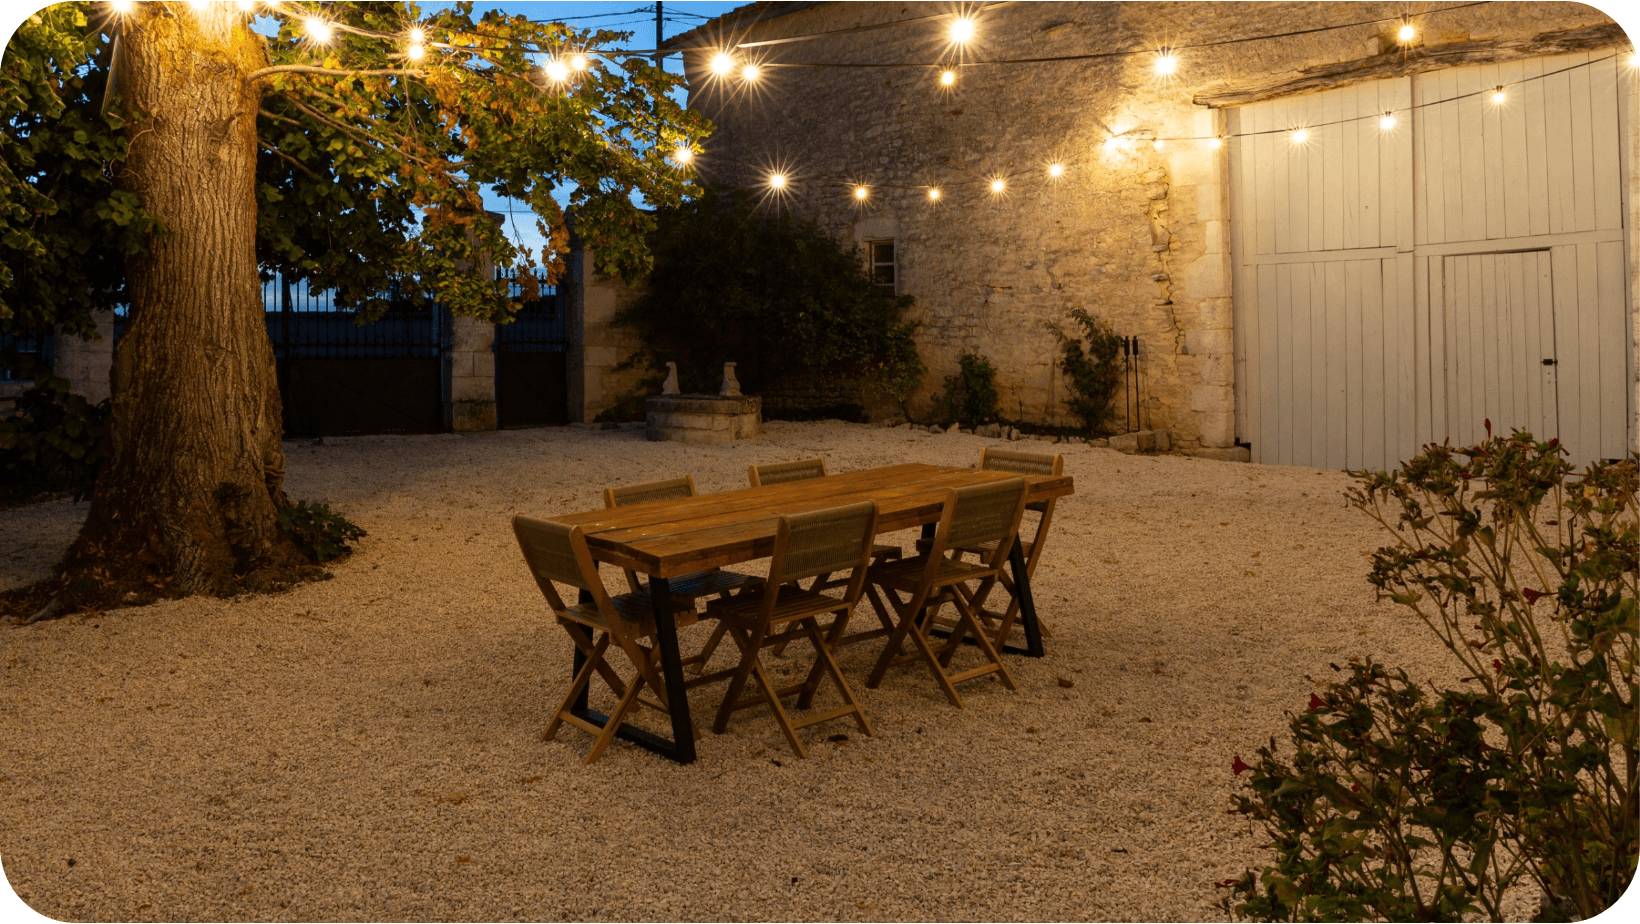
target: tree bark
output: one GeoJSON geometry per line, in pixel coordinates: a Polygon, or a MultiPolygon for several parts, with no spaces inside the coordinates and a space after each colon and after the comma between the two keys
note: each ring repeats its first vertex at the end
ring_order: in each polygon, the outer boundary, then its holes
{"type": "Polygon", "coordinates": [[[68,560],[64,587],[75,598],[151,597],[203,593],[222,594],[292,578],[306,563],[278,528],[277,511],[284,504],[281,408],[272,349],[265,327],[255,249],[256,116],[261,91],[245,75],[268,64],[265,48],[230,3],[197,4],[136,4],[123,29],[118,85],[127,116],[130,148],[121,179],[163,223],[165,230],[151,238],[147,253],[127,261],[132,300],[130,320],[114,354],[109,452],[94,490],[89,515],[68,560]]]}

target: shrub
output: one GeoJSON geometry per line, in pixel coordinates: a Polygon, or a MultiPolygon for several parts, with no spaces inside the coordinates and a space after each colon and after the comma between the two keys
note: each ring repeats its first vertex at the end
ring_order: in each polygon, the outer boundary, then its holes
{"type": "Polygon", "coordinates": [[[996,369],[988,359],[975,353],[965,353],[959,359],[959,374],[945,378],[943,392],[934,398],[934,413],[942,424],[948,426],[955,421],[968,429],[993,420],[999,416],[999,399],[995,381],[996,369]]]}
{"type": "Polygon", "coordinates": [[[733,360],[745,394],[762,394],[789,380],[820,381],[844,394],[871,393],[903,402],[918,385],[923,371],[912,337],[916,325],[900,319],[911,298],[894,299],[875,288],[859,256],[816,228],[786,216],[758,215],[746,193],[710,187],[699,199],[659,212],[653,242],[654,266],[643,295],[618,313],[614,322],[637,332],[644,346],[629,362],[660,371],[668,360],[677,362],[683,392],[717,393],[723,364],[733,360]]]}
{"type": "Polygon", "coordinates": [[[1395,541],[1374,554],[1369,583],[1427,624],[1462,666],[1460,688],[1425,687],[1373,663],[1351,663],[1348,679],[1328,685],[1290,725],[1293,759],[1280,758],[1273,739],[1250,768],[1236,758],[1234,770],[1253,772],[1234,807],[1270,834],[1277,862],[1225,884],[1234,911],[1262,920],[1410,919],[1447,920],[1478,914],[1500,919],[1504,894],[1526,879],[1542,888],[1545,916],[1591,918],[1615,902],[1634,880],[1639,812],[1636,744],[1637,570],[1636,460],[1591,465],[1575,478],[1556,441],[1539,442],[1519,432],[1464,449],[1432,445],[1396,473],[1360,474],[1349,501],[1387,529],[1395,541]]]}
{"type": "Polygon", "coordinates": [[[366,531],[334,512],[325,503],[301,501],[281,509],[278,515],[281,529],[291,538],[302,554],[316,562],[323,562],[351,554],[350,543],[366,535],[366,531]]]}
{"type": "Polygon", "coordinates": [[[1070,311],[1070,317],[1082,328],[1081,337],[1072,337],[1056,326],[1051,328],[1060,340],[1063,372],[1069,381],[1069,395],[1066,402],[1071,412],[1083,419],[1085,431],[1093,435],[1102,432],[1111,407],[1123,381],[1123,368],[1119,359],[1122,339],[1105,323],[1078,306],[1070,311]]]}
{"type": "Polygon", "coordinates": [[[70,391],[70,381],[51,375],[42,365],[24,371],[34,375],[34,384],[19,397],[12,417],[0,421],[0,488],[8,495],[67,492],[78,502],[91,494],[101,463],[100,448],[107,428],[109,402],[94,404],[70,391]]]}

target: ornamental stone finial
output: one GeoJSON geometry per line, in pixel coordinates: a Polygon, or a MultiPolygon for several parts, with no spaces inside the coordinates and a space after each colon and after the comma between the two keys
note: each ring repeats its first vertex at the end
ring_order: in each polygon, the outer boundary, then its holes
{"type": "Polygon", "coordinates": [[[665,364],[668,369],[668,374],[663,384],[661,393],[664,395],[676,395],[680,393],[679,388],[678,376],[676,363],[670,361],[665,364]]]}
{"type": "Polygon", "coordinates": [[[735,374],[736,362],[725,362],[722,384],[720,390],[720,397],[741,397],[740,385],[735,374]]]}

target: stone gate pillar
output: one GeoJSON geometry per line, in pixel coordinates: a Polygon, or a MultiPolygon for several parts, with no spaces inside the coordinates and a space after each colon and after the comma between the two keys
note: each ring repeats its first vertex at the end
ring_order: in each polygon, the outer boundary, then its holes
{"type": "MultiPolygon", "coordinates": [[[[493,323],[470,317],[451,315],[449,319],[449,338],[444,352],[446,416],[450,430],[454,432],[473,432],[497,429],[494,345],[496,328],[493,323]]],[[[482,279],[493,280],[496,272],[493,260],[487,253],[479,252],[475,269],[482,279]]],[[[488,213],[498,221],[504,216],[488,213]]]]}
{"type": "Polygon", "coordinates": [[[99,340],[84,340],[77,336],[57,330],[53,346],[53,371],[57,376],[69,380],[72,392],[82,396],[94,404],[109,398],[111,393],[111,371],[114,342],[114,312],[108,311],[94,311],[92,315],[99,340]]]}

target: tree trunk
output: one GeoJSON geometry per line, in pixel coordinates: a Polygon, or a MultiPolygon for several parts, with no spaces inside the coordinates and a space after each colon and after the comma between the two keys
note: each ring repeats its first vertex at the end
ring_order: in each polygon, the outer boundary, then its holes
{"type": "Polygon", "coordinates": [[[86,522],[68,561],[65,588],[84,602],[117,594],[122,599],[227,592],[293,578],[305,563],[278,528],[277,510],[284,505],[281,409],[273,354],[265,325],[255,249],[256,120],[261,91],[243,76],[266,63],[265,49],[231,3],[136,4],[123,29],[117,89],[127,113],[130,148],[121,179],[165,225],[144,255],[128,260],[132,315],[113,359],[111,439],[86,522]]]}

